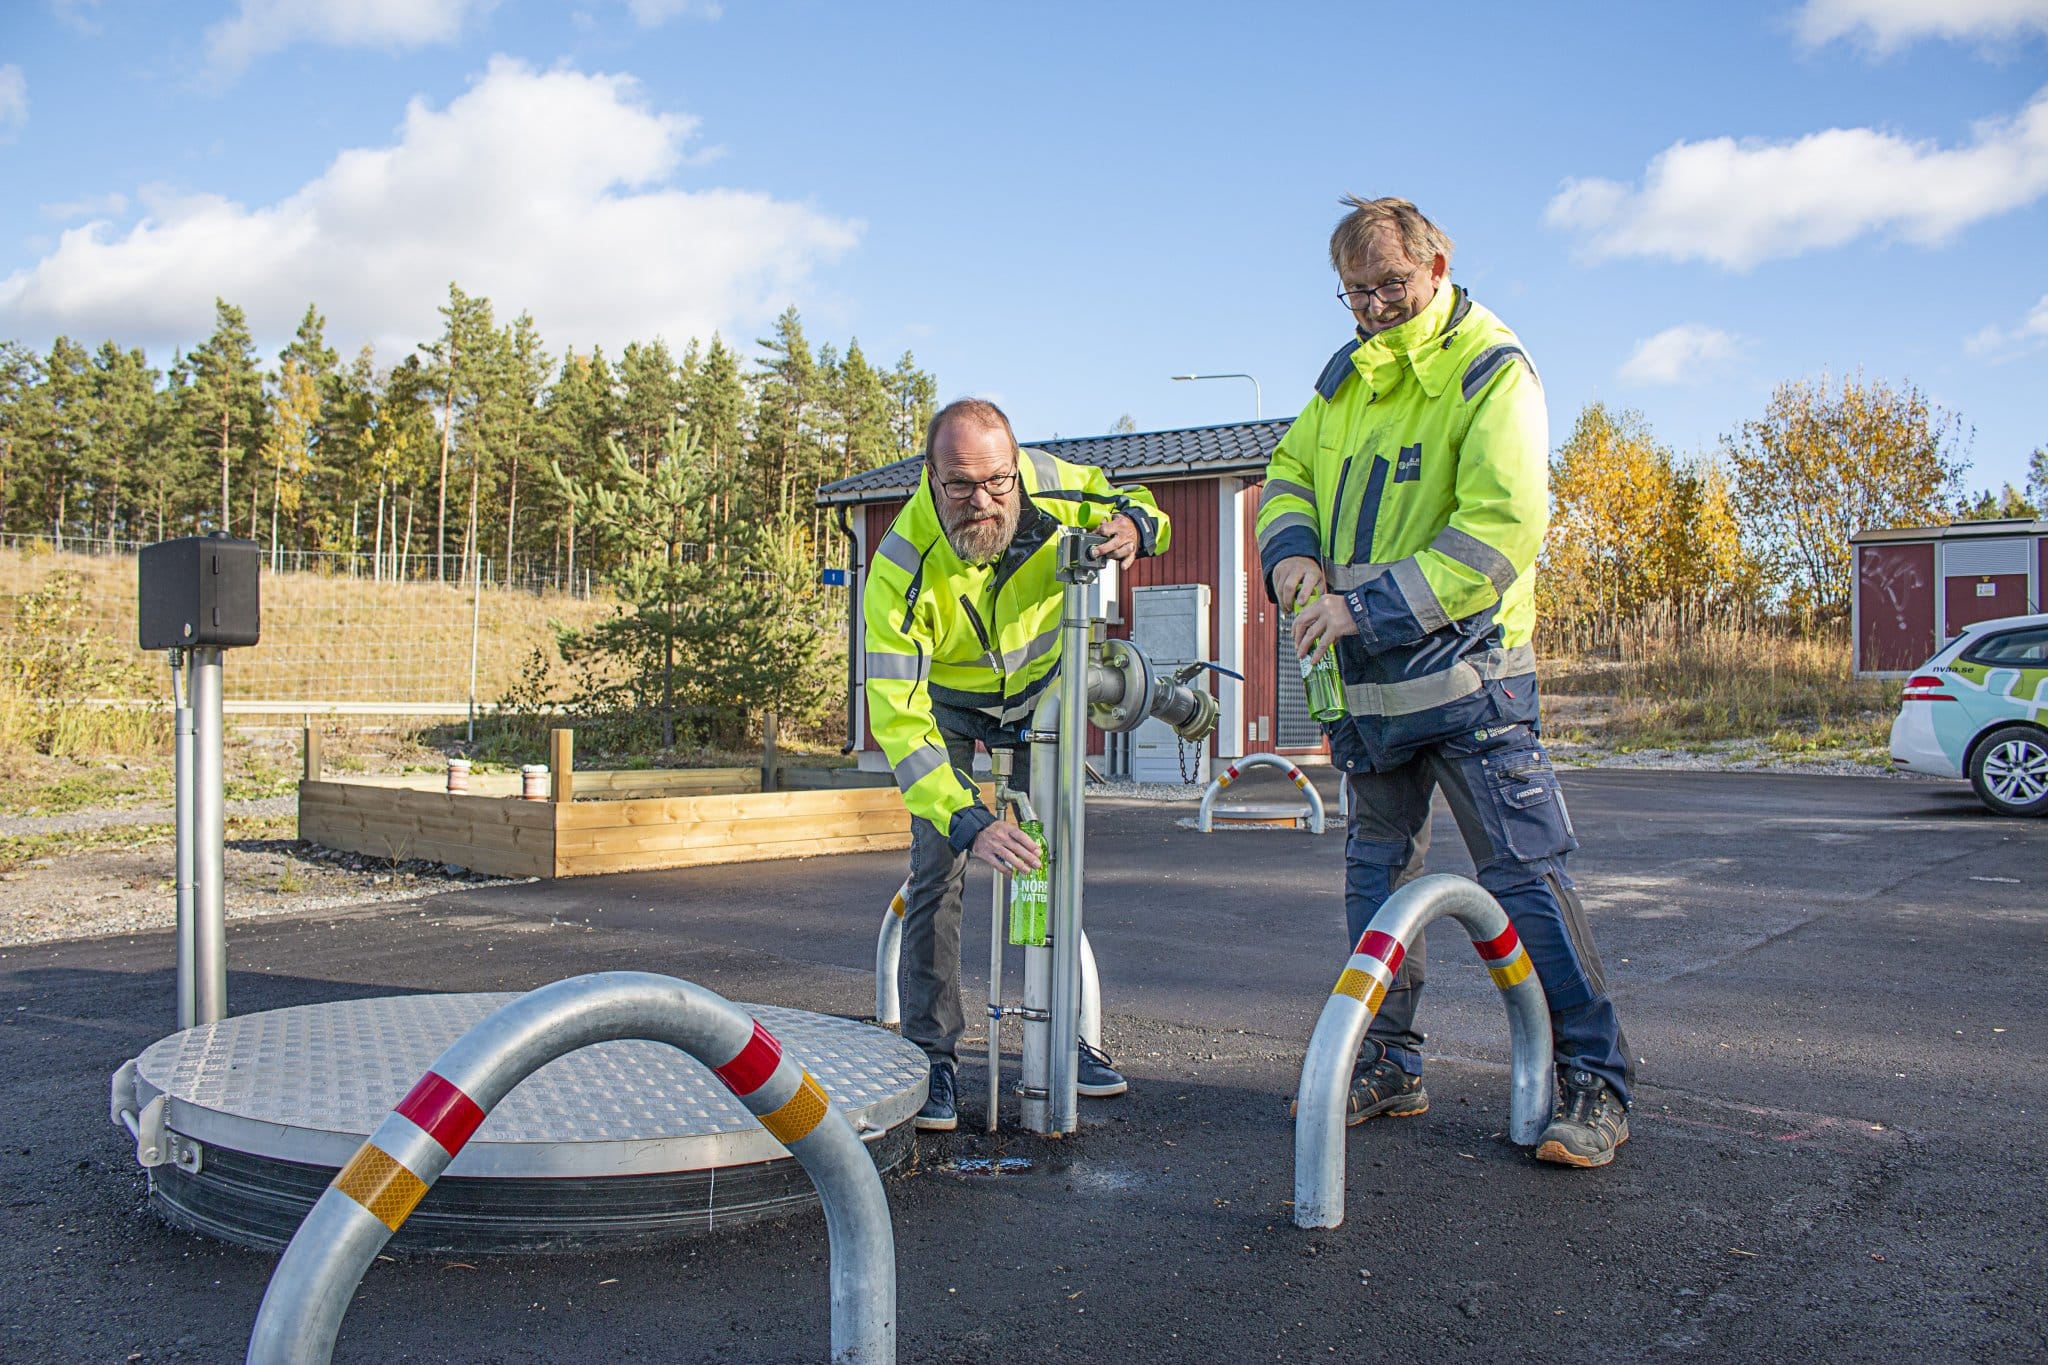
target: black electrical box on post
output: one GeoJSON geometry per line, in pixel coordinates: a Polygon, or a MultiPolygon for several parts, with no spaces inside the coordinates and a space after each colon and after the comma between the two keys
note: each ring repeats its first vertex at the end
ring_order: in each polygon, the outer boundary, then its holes
{"type": "Polygon", "coordinates": [[[259,640],[259,546],[254,542],[220,534],[185,538],[148,545],[140,551],[138,565],[138,636],[143,650],[252,646],[259,640]]]}

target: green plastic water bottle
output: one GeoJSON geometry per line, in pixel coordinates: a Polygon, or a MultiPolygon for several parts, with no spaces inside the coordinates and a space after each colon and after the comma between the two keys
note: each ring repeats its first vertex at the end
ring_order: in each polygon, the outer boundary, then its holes
{"type": "MultiPolygon", "coordinates": [[[[1309,714],[1318,722],[1333,722],[1346,716],[1342,679],[1339,670],[1333,641],[1323,651],[1320,661],[1312,663],[1309,655],[1298,660],[1305,689],[1309,714]]],[[[1310,596],[1303,606],[1315,600],[1319,593],[1310,596]]]]}
{"type": "Polygon", "coordinates": [[[1019,828],[1034,841],[1039,853],[1039,866],[1034,870],[1019,870],[1011,874],[1008,941],[1011,945],[1041,947],[1048,943],[1051,858],[1042,822],[1026,819],[1019,828]]]}

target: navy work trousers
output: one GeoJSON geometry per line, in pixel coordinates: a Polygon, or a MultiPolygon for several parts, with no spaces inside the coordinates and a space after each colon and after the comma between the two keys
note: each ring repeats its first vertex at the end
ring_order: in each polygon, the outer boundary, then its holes
{"type": "MultiPolygon", "coordinates": [[[[1566,857],[1578,845],[1553,767],[1529,725],[1516,723],[1456,734],[1421,745],[1387,771],[1349,773],[1351,814],[1346,849],[1346,914],[1351,943],[1356,944],[1374,914],[1395,888],[1418,873],[1426,850],[1432,790],[1442,787],[1477,869],[1477,879],[1505,909],[1531,959],[1549,1002],[1556,1062],[1601,1076],[1627,1104],[1634,1069],[1587,921],[1566,870],[1566,857]]],[[[1417,937],[1367,1034],[1410,1074],[1421,1074],[1423,1036],[1414,1025],[1426,972],[1425,944],[1417,937]]]]}

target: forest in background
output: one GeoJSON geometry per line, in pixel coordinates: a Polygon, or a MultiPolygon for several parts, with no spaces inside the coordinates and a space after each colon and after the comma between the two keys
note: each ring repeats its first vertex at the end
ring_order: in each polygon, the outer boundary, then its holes
{"type": "MultiPolygon", "coordinates": [[[[505,702],[530,711],[560,701],[621,728],[621,742],[673,747],[679,730],[734,732],[764,706],[799,726],[830,727],[843,667],[842,604],[816,571],[845,557],[834,525],[814,503],[818,485],[915,453],[937,398],[937,381],[907,353],[880,369],[857,343],[812,347],[792,306],[746,354],[717,335],[674,352],[662,339],[553,355],[527,314],[501,323],[491,302],[450,285],[439,334],[388,365],[366,348],[344,364],[310,305],[292,339],[266,367],[236,306],[218,300],[213,334],[159,371],[139,349],[58,338],[46,353],[0,341],[0,533],[71,549],[107,549],[222,528],[260,543],[269,567],[381,581],[602,590],[612,610],[558,624],[505,702]]],[[[1857,375],[1791,380],[1713,450],[1684,456],[1662,443],[1640,413],[1591,403],[1551,454],[1552,521],[1538,576],[1542,650],[1561,659],[1676,654],[1703,640],[1732,665],[1785,642],[1842,640],[1851,588],[1849,536],[1864,528],[2038,514],[2048,499],[2048,449],[2033,452],[2026,488],[1967,491],[1969,427],[1912,386],[1857,375]]]]}

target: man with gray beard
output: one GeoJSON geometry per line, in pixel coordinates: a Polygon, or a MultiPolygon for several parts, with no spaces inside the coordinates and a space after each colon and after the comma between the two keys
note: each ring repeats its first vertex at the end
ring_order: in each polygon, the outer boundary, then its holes
{"type": "MultiPolygon", "coordinates": [[[[1016,750],[1037,699],[1058,672],[1061,587],[1055,576],[1055,541],[1061,524],[1091,529],[1107,537],[1097,556],[1124,565],[1167,550],[1171,528],[1149,493],[1139,486],[1113,488],[1101,470],[1018,447],[1006,415],[991,402],[964,398],[940,410],[930,424],[920,485],[877,549],[864,595],[865,689],[870,725],[894,770],[912,819],[912,870],[903,932],[900,983],[902,1034],[925,1050],[932,1066],[927,1102],[915,1121],[922,1130],[951,1130],[957,1126],[957,1047],[965,1026],[958,979],[962,892],[970,854],[1004,873],[1038,866],[1037,845],[1015,825],[998,821],[982,803],[972,773],[975,745],[1016,750]]],[[[1080,1094],[1110,1097],[1128,1089],[1107,1056],[1083,1043],[1078,1072],[1080,1094]]],[[[1013,764],[1020,789],[1028,779],[1028,760],[1013,764]]]]}

